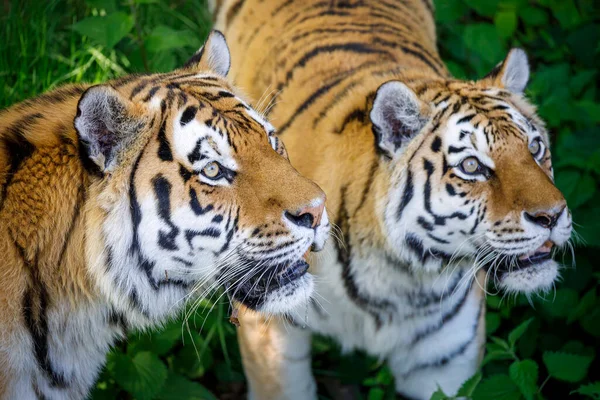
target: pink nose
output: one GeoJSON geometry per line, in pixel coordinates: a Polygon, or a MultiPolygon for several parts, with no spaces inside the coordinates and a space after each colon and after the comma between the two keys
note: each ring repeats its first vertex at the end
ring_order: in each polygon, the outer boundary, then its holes
{"type": "Polygon", "coordinates": [[[285,214],[288,219],[296,225],[308,228],[314,228],[320,223],[324,210],[325,206],[325,202],[321,202],[318,206],[308,206],[301,209],[295,212],[286,211],[285,214]]]}

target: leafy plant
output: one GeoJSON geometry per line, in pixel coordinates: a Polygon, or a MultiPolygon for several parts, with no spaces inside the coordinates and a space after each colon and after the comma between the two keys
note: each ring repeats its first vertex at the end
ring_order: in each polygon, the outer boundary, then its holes
{"type": "MultiPolygon", "coordinates": [[[[595,0],[435,0],[440,54],[456,78],[479,79],[501,61],[511,47],[523,47],[528,53],[533,73],[526,94],[536,104],[551,133],[556,183],[565,195],[573,215],[578,241],[574,256],[568,252],[563,257],[562,279],[555,291],[529,299],[488,296],[486,320],[488,340],[481,371],[464,383],[456,397],[479,399],[556,399],[584,397],[600,400],[600,363],[596,354],[600,338],[600,271],[595,263],[600,245],[600,106],[598,88],[600,40],[600,3],[595,0]]],[[[202,43],[210,28],[210,17],[204,0],[72,0],[28,1],[6,0],[0,7],[0,44],[3,56],[0,60],[0,107],[4,107],[67,82],[99,82],[133,72],[166,71],[183,64],[202,43]]],[[[186,325],[182,317],[153,332],[134,333],[111,352],[92,395],[93,399],[192,399],[239,398],[245,394],[244,378],[234,327],[227,322],[227,306],[219,302],[204,301],[198,311],[191,314],[186,325]]],[[[337,343],[318,336],[313,341],[313,367],[322,399],[339,397],[348,393],[364,400],[396,399],[393,377],[385,363],[361,353],[342,355],[337,343]]],[[[451,399],[439,389],[432,399],[451,399]]]]}

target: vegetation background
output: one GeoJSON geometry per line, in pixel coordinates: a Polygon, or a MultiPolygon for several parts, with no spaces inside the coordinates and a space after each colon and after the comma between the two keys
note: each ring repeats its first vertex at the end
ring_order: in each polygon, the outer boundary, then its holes
{"type": "MultiPolygon", "coordinates": [[[[527,50],[534,71],[527,92],[551,130],[557,184],[565,195],[574,214],[579,240],[575,253],[577,266],[571,254],[564,254],[562,280],[550,294],[531,298],[488,296],[487,351],[481,372],[465,384],[460,394],[477,399],[558,399],[584,397],[600,399],[600,358],[597,354],[600,337],[600,269],[597,265],[600,246],[600,111],[598,79],[600,55],[600,1],[594,0],[441,0],[435,2],[441,55],[454,75],[460,78],[481,78],[515,45],[527,50]]],[[[0,4],[0,109],[68,82],[99,82],[131,72],[166,71],[180,65],[201,45],[210,28],[210,16],[203,0],[31,0],[27,1],[3,0],[0,4]]],[[[134,333],[112,351],[93,393],[93,399],[233,399],[243,397],[245,384],[233,326],[228,323],[228,306],[216,296],[203,302],[197,311],[189,311],[189,326],[178,319],[156,332],[134,333]]],[[[358,353],[341,355],[336,344],[318,336],[314,341],[314,370],[322,399],[359,398],[371,400],[390,399],[395,397],[391,374],[382,362],[358,353]]],[[[433,398],[446,399],[440,391],[433,398]]]]}

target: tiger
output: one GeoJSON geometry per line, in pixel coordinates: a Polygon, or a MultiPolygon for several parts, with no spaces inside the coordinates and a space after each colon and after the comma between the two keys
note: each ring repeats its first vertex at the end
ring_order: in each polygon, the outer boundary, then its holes
{"type": "Polygon", "coordinates": [[[3,256],[0,271],[0,399],[87,399],[110,347],[130,331],[158,327],[179,314],[188,299],[198,299],[209,290],[222,286],[233,301],[257,311],[271,313],[283,312],[310,297],[314,284],[304,253],[322,249],[329,227],[323,190],[291,167],[282,142],[275,136],[273,127],[227,79],[231,56],[223,34],[213,30],[204,45],[183,67],[167,73],[129,75],[98,85],[68,85],[3,110],[0,115],[0,252],[3,256]]]}
{"type": "Polygon", "coordinates": [[[229,37],[233,53],[231,77],[253,98],[266,98],[271,104],[266,115],[278,128],[278,136],[285,142],[291,164],[325,190],[334,235],[344,240],[329,240],[325,253],[312,256],[311,272],[317,277],[314,300],[271,322],[250,311],[242,314],[238,333],[250,399],[315,399],[318,393],[311,372],[311,333],[332,337],[344,351],[360,350],[386,362],[394,377],[396,392],[409,399],[427,399],[439,388],[451,397],[477,369],[484,353],[486,283],[508,294],[523,293],[529,296],[552,288],[559,275],[559,264],[552,259],[556,250],[568,248],[572,228],[571,215],[564,197],[554,183],[548,132],[524,92],[531,72],[525,51],[516,47],[487,75],[476,81],[453,79],[438,53],[432,0],[216,0],[211,3],[215,26],[229,37]]]}

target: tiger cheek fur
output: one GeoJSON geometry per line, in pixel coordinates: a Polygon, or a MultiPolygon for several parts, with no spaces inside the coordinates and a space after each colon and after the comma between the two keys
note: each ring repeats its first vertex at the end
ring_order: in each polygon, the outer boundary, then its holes
{"type": "Polygon", "coordinates": [[[182,68],[171,73],[124,77],[98,86],[66,86],[0,112],[0,249],[6,257],[0,275],[0,324],[0,398],[86,399],[111,345],[132,330],[156,326],[176,316],[188,299],[195,299],[223,286],[232,299],[256,310],[281,313],[309,299],[314,285],[304,255],[311,249],[322,249],[329,227],[322,189],[292,169],[282,144],[274,135],[274,128],[245,102],[225,78],[229,68],[229,52],[223,35],[214,30],[203,47],[182,68]]]}
{"type": "Polygon", "coordinates": [[[293,165],[325,189],[339,241],[329,241],[329,257],[319,257],[314,264],[317,296],[310,306],[290,311],[289,321],[270,322],[268,329],[259,315],[244,315],[239,333],[250,398],[304,399],[317,397],[315,380],[311,377],[310,334],[314,332],[334,337],[344,350],[360,349],[387,360],[395,376],[397,392],[411,398],[428,399],[439,386],[450,396],[476,371],[485,344],[485,305],[483,289],[490,280],[505,291],[529,294],[550,288],[558,273],[558,264],[552,260],[553,249],[566,245],[571,232],[571,216],[562,195],[553,184],[548,133],[523,94],[530,73],[525,52],[515,48],[484,78],[471,82],[452,79],[437,52],[433,4],[427,0],[269,0],[214,0],[215,22],[231,39],[235,54],[231,74],[255,99],[264,98],[293,165]]]}

